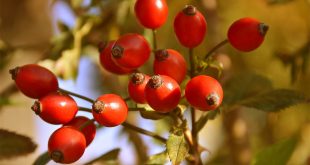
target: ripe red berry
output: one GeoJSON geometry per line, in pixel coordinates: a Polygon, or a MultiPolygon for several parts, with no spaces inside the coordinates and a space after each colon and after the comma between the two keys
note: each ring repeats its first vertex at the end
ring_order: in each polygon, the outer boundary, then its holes
{"type": "Polygon", "coordinates": [[[86,122],[92,121],[86,117],[82,116],[77,116],[68,123],[64,125],[67,126],[71,126],[79,130],[80,130],[81,126],[84,126],[84,124],[88,124],[88,125],[84,127],[81,131],[84,135],[86,140],[86,146],[88,146],[93,140],[96,134],[96,127],[94,123],[93,122],[89,123],[86,122]]]}
{"type": "Polygon", "coordinates": [[[106,94],[97,98],[95,102],[92,107],[93,111],[92,113],[94,117],[95,120],[100,124],[107,127],[113,127],[119,125],[125,121],[127,117],[128,109],[127,105],[123,99],[119,96],[114,94],[106,94]]]}
{"type": "Polygon", "coordinates": [[[206,21],[204,17],[195,7],[191,5],[187,5],[182,11],[178,13],[174,20],[174,30],[179,41],[182,45],[189,48],[193,48],[199,45],[203,40],[205,36],[207,29],[207,25],[206,21]]]}
{"type": "Polygon", "coordinates": [[[117,65],[127,68],[136,69],[144,64],[148,59],[150,55],[151,51],[151,49],[148,43],[143,36],[142,36],[138,34],[125,34],[119,38],[113,46],[112,49],[112,58],[117,65]]]}
{"type": "Polygon", "coordinates": [[[63,163],[67,164],[72,163],[78,160],[83,154],[85,150],[86,146],[86,141],[84,135],[78,130],[73,127],[69,126],[65,126],[60,128],[53,133],[50,137],[48,143],[48,152],[52,160],[53,160],[58,163],[63,163]]]}
{"type": "Polygon", "coordinates": [[[21,66],[10,70],[12,77],[20,91],[27,96],[31,98],[37,99],[42,97],[46,95],[51,92],[59,90],[58,89],[58,82],[56,77],[52,72],[47,69],[36,64],[26,64],[28,65],[21,66]]]}
{"type": "Polygon", "coordinates": [[[168,7],[165,0],[137,0],[135,4],[135,13],[137,18],[142,25],[147,28],[154,29],[158,28],[164,24],[165,23],[168,16],[168,7]]]}
{"type": "Polygon", "coordinates": [[[213,110],[217,108],[221,103],[223,98],[223,91],[221,86],[219,82],[215,79],[209,76],[201,75],[193,78],[187,83],[185,91],[185,96],[188,102],[194,107],[200,110],[204,111],[213,110]]]}
{"type": "Polygon", "coordinates": [[[101,46],[103,45],[99,45],[100,53],[100,63],[103,68],[112,73],[119,74],[127,74],[132,72],[132,69],[125,68],[117,65],[115,63],[112,59],[112,57],[111,50],[116,41],[110,41],[107,45],[101,46]]]}
{"type": "Polygon", "coordinates": [[[131,99],[136,102],[141,104],[145,104],[146,102],[145,96],[144,94],[144,90],[147,83],[150,78],[149,76],[142,73],[133,73],[131,76],[131,78],[128,84],[128,92],[131,99]]]}
{"type": "Polygon", "coordinates": [[[163,50],[160,50],[155,53],[155,58],[153,66],[153,69],[155,74],[166,75],[172,78],[178,82],[180,84],[184,79],[186,75],[187,71],[186,62],[183,56],[178,52],[172,49],[167,49],[163,50]]]}
{"type": "Polygon", "coordinates": [[[151,78],[148,82],[145,88],[145,96],[148,104],[156,111],[164,113],[168,112],[176,108],[180,100],[181,96],[181,91],[179,86],[177,82],[173,79],[168,76],[162,75],[155,75],[151,77],[151,78]]]}
{"type": "Polygon", "coordinates": [[[41,98],[33,104],[32,109],[35,113],[41,117],[41,119],[51,124],[63,124],[67,123],[72,120],[75,116],[78,110],[78,108],[77,104],[74,99],[67,95],[59,92],[53,92],[41,98]]]}
{"type": "Polygon", "coordinates": [[[253,18],[247,18],[242,18],[234,22],[230,27],[227,34],[228,38],[229,41],[232,46],[240,51],[246,52],[251,51],[259,47],[262,43],[264,39],[264,37],[268,30],[268,26],[265,24],[253,18]]]}

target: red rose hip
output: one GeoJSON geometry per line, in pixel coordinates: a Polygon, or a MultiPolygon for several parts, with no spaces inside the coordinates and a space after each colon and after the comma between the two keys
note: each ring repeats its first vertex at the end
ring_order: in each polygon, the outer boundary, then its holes
{"type": "Polygon", "coordinates": [[[117,65],[115,63],[112,59],[112,57],[111,50],[116,41],[111,41],[106,45],[99,45],[100,56],[100,63],[103,68],[112,73],[117,74],[128,74],[132,72],[132,69],[125,68],[117,65]]]}
{"type": "Polygon", "coordinates": [[[253,18],[251,18],[245,17],[247,18],[242,18],[234,22],[229,28],[227,35],[229,43],[235,48],[240,51],[247,52],[251,51],[257,48],[261,45],[268,30],[268,26],[265,24],[253,18]]]}
{"type": "Polygon", "coordinates": [[[93,122],[89,123],[86,123],[92,121],[86,117],[82,116],[77,116],[68,123],[64,125],[67,126],[71,126],[79,130],[84,134],[86,141],[86,146],[88,146],[93,140],[96,134],[96,127],[94,123],[93,122]],[[89,124],[86,126],[81,131],[80,129],[85,124],[89,124]]]}
{"type": "Polygon", "coordinates": [[[71,121],[75,116],[78,110],[78,108],[77,104],[74,99],[67,95],[60,92],[53,92],[41,98],[33,104],[32,109],[35,113],[41,117],[41,119],[48,123],[53,124],[65,124],[71,121]]]}
{"type": "Polygon", "coordinates": [[[168,76],[162,75],[155,75],[151,77],[151,78],[148,82],[145,88],[145,95],[147,102],[155,111],[165,113],[171,111],[175,108],[176,108],[180,100],[181,96],[181,91],[179,86],[177,82],[173,79],[168,76]]]}
{"type": "Polygon", "coordinates": [[[174,30],[179,41],[182,45],[189,48],[193,48],[199,45],[203,40],[207,31],[207,25],[206,21],[204,17],[195,7],[191,5],[187,5],[182,11],[178,13],[174,20],[174,30]]]}
{"type": "Polygon", "coordinates": [[[51,92],[57,91],[58,89],[58,81],[56,77],[52,72],[47,69],[36,64],[28,64],[23,66],[17,67],[15,69],[11,69],[10,72],[12,76],[12,79],[16,81],[15,82],[18,88],[22,93],[31,98],[38,99],[46,95],[51,92]]]}
{"type": "Polygon", "coordinates": [[[149,76],[142,73],[133,73],[131,76],[131,78],[128,84],[128,92],[131,99],[136,102],[141,104],[145,104],[146,102],[145,96],[144,93],[145,87],[147,83],[150,78],[149,76]]]}
{"type": "Polygon", "coordinates": [[[125,121],[127,117],[128,112],[128,108],[126,103],[125,102],[120,96],[113,94],[106,94],[97,98],[95,102],[92,107],[92,113],[94,117],[95,120],[100,124],[107,127],[113,127],[119,125],[125,121]]]}
{"type": "Polygon", "coordinates": [[[153,69],[155,74],[164,75],[166,75],[172,78],[178,82],[180,84],[184,79],[186,75],[187,71],[186,62],[184,58],[180,53],[175,50],[171,49],[167,49],[163,50],[160,50],[155,53],[155,59],[153,65],[153,69]]]}
{"type": "Polygon", "coordinates": [[[119,38],[113,46],[111,51],[113,61],[118,65],[123,67],[132,69],[136,69],[144,64],[148,59],[150,55],[151,51],[151,49],[148,43],[143,36],[142,36],[138,34],[125,34],[119,38]]]}
{"type": "Polygon", "coordinates": [[[168,16],[168,7],[165,0],[137,0],[134,7],[135,11],[135,14],[138,20],[144,27],[152,29],[156,29],[163,25],[166,21],[168,16]]]}
{"type": "Polygon", "coordinates": [[[58,163],[68,164],[77,161],[83,154],[85,150],[86,146],[86,141],[84,135],[78,130],[73,127],[69,126],[65,126],[60,128],[53,133],[50,137],[48,143],[48,152],[52,160],[53,160],[58,163]]]}
{"type": "Polygon", "coordinates": [[[209,76],[201,75],[193,78],[187,83],[185,91],[185,96],[190,105],[191,105],[196,108],[203,111],[213,110],[217,108],[221,103],[223,98],[223,91],[221,86],[219,82],[215,79],[209,76]]]}

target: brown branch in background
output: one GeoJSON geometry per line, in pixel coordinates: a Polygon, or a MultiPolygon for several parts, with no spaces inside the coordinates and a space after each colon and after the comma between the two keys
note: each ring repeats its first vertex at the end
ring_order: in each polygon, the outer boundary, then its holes
{"type": "Polygon", "coordinates": [[[229,115],[224,115],[223,117],[224,127],[227,133],[227,147],[228,145],[230,152],[229,150],[230,161],[229,159],[230,164],[242,165],[246,165],[250,164],[251,160],[251,149],[248,132],[247,125],[246,121],[242,118],[241,113],[239,110],[235,110],[233,113],[229,113],[229,115]]]}

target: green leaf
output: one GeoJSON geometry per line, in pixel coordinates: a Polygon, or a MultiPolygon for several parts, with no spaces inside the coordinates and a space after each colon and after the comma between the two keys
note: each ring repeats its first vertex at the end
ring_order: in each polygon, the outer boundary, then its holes
{"type": "Polygon", "coordinates": [[[185,158],[188,153],[189,149],[189,147],[185,139],[184,135],[179,136],[174,134],[170,134],[170,135],[167,141],[167,150],[169,157],[169,158],[173,165],[177,165],[181,163],[185,158]]]}
{"type": "Polygon", "coordinates": [[[96,162],[99,162],[103,164],[116,164],[120,150],[121,149],[118,148],[114,149],[110,151],[95,159],[87,163],[84,164],[86,165],[90,165],[96,162]]]}
{"type": "Polygon", "coordinates": [[[161,119],[167,116],[167,114],[160,113],[155,111],[140,111],[140,114],[144,119],[157,120],[161,119]]]}
{"type": "Polygon", "coordinates": [[[3,159],[14,157],[27,155],[28,154],[34,152],[37,146],[38,145],[34,144],[30,138],[22,135],[17,134],[13,132],[8,131],[3,129],[0,129],[0,160],[3,159]]]}
{"type": "Polygon", "coordinates": [[[277,90],[273,90],[265,92],[250,98],[244,100],[239,103],[240,105],[264,111],[271,112],[276,112],[289,107],[290,106],[295,105],[299,103],[303,103],[307,101],[305,97],[301,94],[295,91],[286,89],[275,89],[277,90]]]}
{"type": "Polygon", "coordinates": [[[255,157],[252,161],[251,164],[254,165],[283,165],[287,164],[287,162],[292,154],[298,141],[296,136],[295,136],[291,138],[277,143],[271,146],[264,149],[258,153],[257,153],[255,157]]]}
{"type": "Polygon", "coordinates": [[[223,87],[224,89],[224,96],[223,105],[229,106],[234,104],[254,95],[256,95],[262,92],[267,91],[273,89],[271,82],[268,78],[252,73],[245,72],[245,73],[238,74],[233,77],[229,80],[227,82],[223,87]]]}
{"type": "Polygon", "coordinates": [[[151,165],[161,165],[167,163],[168,159],[168,155],[166,151],[162,151],[164,152],[161,152],[157,154],[150,156],[148,161],[144,164],[151,165]]]}
{"type": "Polygon", "coordinates": [[[212,120],[216,118],[215,117],[221,112],[218,110],[215,110],[211,111],[206,114],[201,116],[197,122],[195,123],[196,131],[199,132],[205,125],[208,121],[208,120],[212,120]]]}
{"type": "Polygon", "coordinates": [[[51,159],[47,151],[43,153],[35,160],[36,161],[32,164],[35,165],[44,165],[48,163],[51,159]]]}

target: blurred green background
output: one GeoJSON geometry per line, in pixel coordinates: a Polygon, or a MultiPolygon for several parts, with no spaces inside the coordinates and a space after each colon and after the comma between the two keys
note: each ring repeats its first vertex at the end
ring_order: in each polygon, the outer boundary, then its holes
{"type": "MultiPolygon", "coordinates": [[[[57,0],[51,1],[29,0],[0,0],[0,124],[0,128],[15,131],[36,139],[36,123],[29,122],[35,117],[30,110],[31,100],[21,96],[15,87],[8,73],[9,68],[28,63],[38,63],[50,69],[62,79],[75,79],[80,73],[76,71],[79,67],[80,58],[87,58],[91,60],[97,69],[93,70],[97,76],[93,76],[93,80],[84,79],[90,82],[92,90],[103,92],[111,92],[126,96],[128,76],[117,76],[106,71],[100,67],[98,59],[97,44],[101,41],[115,40],[121,35],[127,33],[139,33],[143,35],[152,43],[152,30],[146,30],[137,22],[133,10],[135,0],[92,0],[84,2],[80,0],[57,0]],[[58,5],[65,6],[67,12],[63,12],[58,5]]],[[[269,25],[269,30],[262,45],[252,52],[242,53],[227,45],[218,50],[214,59],[220,62],[223,70],[220,80],[223,84],[229,82],[231,77],[254,73],[265,77],[271,81],[275,89],[283,88],[296,90],[303,93],[306,97],[310,99],[310,71],[309,67],[310,45],[310,0],[180,0],[168,0],[169,12],[168,20],[157,32],[158,48],[172,48],[178,50],[188,59],[188,50],[178,43],[173,30],[173,18],[187,4],[191,4],[197,7],[204,15],[208,24],[208,31],[204,42],[193,51],[197,56],[202,57],[215,45],[226,38],[227,29],[236,20],[243,17],[254,17],[269,25]]],[[[257,111],[247,108],[241,108],[232,112],[222,113],[206,125],[200,134],[200,143],[210,151],[203,156],[204,162],[210,164],[249,164],[256,154],[264,148],[272,145],[280,141],[297,135],[298,139],[292,155],[288,155],[288,164],[310,164],[310,120],[309,103],[291,106],[280,112],[267,112],[257,111]]],[[[12,160],[0,160],[0,164],[17,164],[27,161],[30,165],[39,153],[36,152],[25,157],[12,160]]],[[[151,75],[153,56],[140,70],[151,75]]],[[[217,77],[217,72],[211,66],[206,73],[217,77]]],[[[165,127],[156,121],[157,130],[161,130],[165,127]]],[[[137,164],[140,159],[145,159],[145,155],[137,155],[137,164]]],[[[135,122],[138,115],[132,115],[130,121],[135,122]]],[[[243,85],[241,81],[239,90],[243,90],[243,85]]]]}

